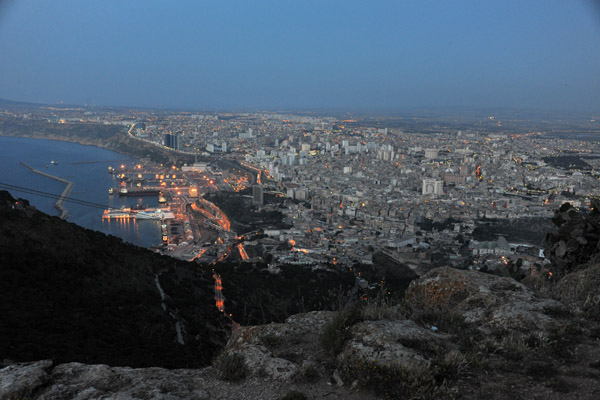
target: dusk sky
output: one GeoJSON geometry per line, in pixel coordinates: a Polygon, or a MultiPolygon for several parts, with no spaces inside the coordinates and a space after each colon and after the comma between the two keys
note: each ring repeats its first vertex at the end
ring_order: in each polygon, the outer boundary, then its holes
{"type": "Polygon", "coordinates": [[[31,102],[110,105],[211,109],[298,109],[399,110],[407,108],[451,107],[489,107],[600,111],[600,8],[592,0],[388,1],[319,0],[315,1],[222,1],[0,0],[0,98],[31,102]]]}

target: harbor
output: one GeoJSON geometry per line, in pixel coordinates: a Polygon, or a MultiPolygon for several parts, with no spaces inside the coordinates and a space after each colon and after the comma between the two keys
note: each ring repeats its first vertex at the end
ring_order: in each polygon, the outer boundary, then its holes
{"type": "Polygon", "coordinates": [[[136,164],[123,164],[115,166],[108,166],[108,173],[116,184],[108,189],[109,198],[137,198],[141,204],[150,199],[158,201],[159,207],[126,207],[119,209],[105,210],[101,220],[108,222],[115,221],[121,223],[139,225],[145,219],[160,221],[161,243],[150,248],[173,257],[190,261],[197,260],[208,264],[221,261],[232,254],[238,254],[243,261],[250,258],[231,227],[229,219],[219,207],[204,198],[205,194],[221,190],[231,190],[232,183],[241,190],[245,180],[229,174],[224,179],[222,170],[217,166],[210,166],[205,163],[198,163],[188,166],[165,166],[146,161],[141,161],[136,164]]]}
{"type": "Polygon", "coordinates": [[[15,187],[36,188],[47,185],[46,178],[55,182],[44,192],[29,194],[33,204],[42,211],[62,218],[85,227],[120,237],[126,241],[177,258],[190,261],[195,260],[209,264],[233,255],[245,260],[250,259],[243,246],[239,246],[227,215],[214,204],[206,199],[204,195],[223,190],[241,190],[249,181],[221,168],[220,164],[197,163],[183,166],[157,164],[147,159],[135,160],[124,160],[123,155],[95,147],[41,139],[15,138],[2,138],[3,159],[1,163],[4,169],[14,171],[7,179],[6,183],[15,187]]]}
{"type": "Polygon", "coordinates": [[[21,197],[26,198],[39,210],[47,214],[64,218],[83,227],[119,237],[129,243],[142,247],[149,248],[162,242],[162,236],[160,220],[148,220],[138,223],[134,219],[109,221],[102,218],[104,210],[125,207],[138,208],[142,205],[146,208],[159,208],[158,196],[132,197],[111,196],[107,194],[109,188],[119,186],[118,180],[106,172],[108,165],[114,164],[132,166],[137,161],[122,154],[101,148],[54,140],[12,137],[0,137],[0,166],[5,173],[2,182],[13,187],[8,189],[15,198],[21,197]],[[19,187],[32,189],[32,192],[17,191],[19,187]],[[98,206],[90,207],[90,202],[98,206]]]}

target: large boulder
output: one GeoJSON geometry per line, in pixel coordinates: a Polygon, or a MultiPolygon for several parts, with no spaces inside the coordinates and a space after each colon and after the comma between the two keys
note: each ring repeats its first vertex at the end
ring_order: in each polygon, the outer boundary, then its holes
{"type": "Polygon", "coordinates": [[[0,370],[0,399],[7,400],[30,398],[43,399],[138,399],[158,400],[209,399],[209,394],[202,388],[207,385],[198,370],[170,370],[159,368],[136,369],[125,367],[112,367],[105,365],[90,365],[78,363],[61,364],[52,368],[52,362],[48,360],[34,363],[12,365],[0,370]]]}
{"type": "Polygon", "coordinates": [[[37,389],[48,382],[50,378],[48,371],[52,366],[52,361],[48,360],[41,361],[17,365],[13,365],[0,369],[0,400],[9,400],[26,398],[30,398],[37,389]]]}
{"type": "Polygon", "coordinates": [[[600,293],[598,289],[600,286],[600,265],[596,265],[587,269],[571,273],[562,278],[556,285],[553,292],[555,297],[564,303],[577,309],[584,311],[600,311],[600,293]]]}
{"type": "Polygon", "coordinates": [[[415,313],[425,313],[432,312],[445,313],[452,312],[463,317],[465,323],[476,325],[481,331],[507,330],[545,333],[556,328],[561,323],[552,316],[564,311],[564,306],[557,301],[538,297],[527,287],[511,278],[496,276],[475,271],[459,270],[447,267],[443,267],[431,271],[411,283],[406,293],[406,302],[415,313]]]}
{"type": "Polygon", "coordinates": [[[79,398],[85,398],[84,394],[90,398],[97,398],[110,397],[119,399],[136,398],[163,400],[191,399],[198,400],[210,398],[208,394],[203,388],[204,382],[194,370],[169,370],[158,368],[135,369],[123,367],[111,367],[104,365],[88,365],[77,363],[61,364],[55,368],[52,375],[55,383],[47,394],[47,398],[67,398],[72,391],[80,393],[79,398]]]}
{"type": "Polygon", "coordinates": [[[284,323],[273,323],[265,325],[242,327],[235,331],[226,346],[225,353],[236,353],[243,356],[250,371],[251,375],[276,380],[289,381],[298,374],[307,362],[315,362],[315,355],[321,351],[319,337],[325,324],[332,320],[334,312],[316,311],[307,313],[290,316],[284,323]]]}
{"type": "Polygon", "coordinates": [[[570,203],[565,203],[555,212],[552,220],[555,225],[555,229],[547,234],[544,253],[546,257],[551,260],[553,272],[561,276],[573,271],[585,268],[590,264],[600,261],[600,200],[591,200],[591,211],[586,213],[574,208],[570,203]]]}
{"type": "Polygon", "coordinates": [[[447,339],[446,335],[437,334],[428,329],[421,327],[411,320],[380,320],[378,321],[363,321],[352,326],[350,336],[337,360],[350,365],[357,363],[372,363],[383,366],[392,367],[397,367],[403,370],[410,370],[429,367],[429,358],[443,347],[442,339],[447,339]]]}

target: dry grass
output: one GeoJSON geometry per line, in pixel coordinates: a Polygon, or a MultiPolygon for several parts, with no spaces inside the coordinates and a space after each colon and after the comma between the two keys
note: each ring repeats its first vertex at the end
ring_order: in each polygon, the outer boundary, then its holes
{"type": "Polygon", "coordinates": [[[216,369],[219,379],[227,381],[240,381],[246,378],[249,372],[244,356],[237,353],[229,353],[223,352],[215,360],[213,364],[216,369]]]}
{"type": "Polygon", "coordinates": [[[360,321],[360,310],[357,304],[350,304],[343,309],[337,312],[332,321],[326,324],[320,337],[321,345],[326,355],[334,359],[341,351],[345,342],[349,339],[350,327],[354,324],[360,321]]]}

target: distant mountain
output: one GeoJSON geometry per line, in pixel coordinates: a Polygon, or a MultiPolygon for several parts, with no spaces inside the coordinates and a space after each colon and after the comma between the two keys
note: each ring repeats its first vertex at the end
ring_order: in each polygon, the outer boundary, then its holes
{"type": "Polygon", "coordinates": [[[29,107],[34,108],[38,108],[43,105],[38,103],[21,102],[0,98],[0,107],[7,108],[13,108],[11,107],[20,108],[27,108],[29,107]]]}
{"type": "Polygon", "coordinates": [[[57,362],[73,361],[137,367],[156,366],[172,368],[205,366],[224,345],[231,329],[214,304],[214,284],[210,272],[194,264],[180,261],[125,243],[121,239],[86,229],[38,211],[25,200],[12,198],[8,192],[0,190],[0,357],[17,361],[26,361],[52,358],[57,362]]]}

